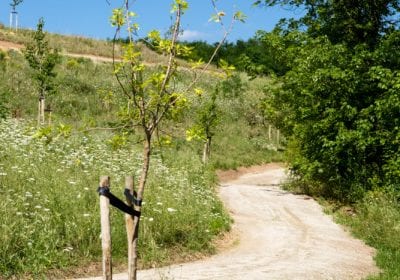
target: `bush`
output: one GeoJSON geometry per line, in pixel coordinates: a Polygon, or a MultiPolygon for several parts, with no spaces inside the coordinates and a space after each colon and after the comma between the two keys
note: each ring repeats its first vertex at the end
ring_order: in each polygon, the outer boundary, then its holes
{"type": "Polygon", "coordinates": [[[400,150],[400,90],[400,73],[387,58],[390,54],[386,53],[387,44],[394,41],[388,38],[374,51],[369,50],[363,44],[352,50],[341,44],[333,45],[325,38],[310,39],[303,35],[303,46],[289,50],[292,57],[292,70],[276,83],[275,88],[270,89],[266,102],[266,111],[269,118],[288,135],[291,149],[290,158],[293,173],[306,183],[318,184],[317,193],[336,198],[345,201],[355,201],[363,196],[365,192],[374,188],[393,188],[399,191],[400,179],[398,154],[400,150]]]}

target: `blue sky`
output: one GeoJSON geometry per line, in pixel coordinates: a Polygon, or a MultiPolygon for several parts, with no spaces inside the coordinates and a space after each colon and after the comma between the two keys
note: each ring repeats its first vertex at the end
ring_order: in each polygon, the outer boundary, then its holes
{"type": "MultiPolygon", "coordinates": [[[[122,4],[122,0],[109,0],[111,6],[104,0],[25,0],[17,9],[20,26],[35,29],[39,17],[45,17],[45,29],[50,32],[77,35],[102,39],[111,38],[115,32],[108,22],[113,7],[117,7],[122,4]]],[[[236,9],[244,12],[248,17],[245,23],[237,23],[229,38],[230,42],[239,39],[247,39],[253,36],[257,30],[271,30],[281,17],[298,17],[302,11],[288,11],[281,7],[267,8],[252,7],[252,0],[217,0],[219,8],[227,14],[227,19],[236,9]]],[[[185,31],[183,35],[184,39],[193,40],[203,40],[211,42],[219,41],[221,34],[221,29],[219,25],[209,21],[213,9],[209,0],[188,0],[190,7],[182,21],[182,26],[185,31]]],[[[170,0],[137,0],[132,2],[131,9],[138,14],[137,20],[141,29],[139,35],[144,36],[149,30],[157,29],[164,33],[171,23],[170,0]]],[[[0,22],[8,26],[11,7],[9,6],[10,0],[0,0],[0,22]]]]}

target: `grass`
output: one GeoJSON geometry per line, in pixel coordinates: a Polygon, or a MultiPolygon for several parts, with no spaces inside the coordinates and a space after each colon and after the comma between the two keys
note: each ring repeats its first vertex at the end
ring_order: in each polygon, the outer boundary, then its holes
{"type": "MultiPolygon", "coordinates": [[[[0,277],[33,278],[45,277],[49,270],[58,269],[67,270],[75,266],[84,266],[101,258],[97,186],[100,175],[110,175],[112,179],[112,190],[118,196],[122,196],[122,184],[126,175],[138,173],[141,159],[141,147],[136,144],[139,136],[93,130],[94,127],[114,127],[119,125],[119,108],[125,101],[112,74],[112,66],[108,63],[95,63],[88,59],[64,57],[61,64],[57,66],[56,94],[46,98],[46,104],[51,104],[53,125],[37,129],[32,123],[36,119],[37,101],[36,87],[31,78],[31,71],[20,53],[11,51],[0,55],[0,115],[4,114],[9,117],[0,123],[0,198],[3,202],[0,206],[0,277]]],[[[229,230],[230,220],[215,193],[215,168],[235,168],[239,166],[258,164],[281,158],[275,143],[267,143],[267,128],[262,121],[262,111],[255,105],[262,97],[262,87],[266,80],[260,80],[250,83],[243,74],[240,90],[231,87],[218,101],[221,121],[217,127],[212,149],[211,165],[200,164],[202,142],[186,142],[185,130],[192,125],[197,107],[196,99],[192,93],[188,93],[188,107],[184,114],[165,122],[159,131],[170,140],[160,144],[155,138],[150,178],[146,192],[140,239],[141,266],[146,267],[163,265],[199,254],[211,254],[214,250],[212,240],[225,231],[229,230]]],[[[125,261],[126,241],[123,214],[112,210],[114,256],[117,261],[125,261]]],[[[212,91],[219,78],[207,74],[199,79],[199,85],[207,92],[212,91]]],[[[181,88],[190,81],[192,75],[186,69],[175,78],[176,88],[181,88]]]]}
{"type": "Polygon", "coordinates": [[[390,195],[377,191],[369,193],[365,198],[354,206],[355,212],[352,216],[343,211],[338,211],[336,215],[337,221],[348,226],[356,237],[362,239],[369,245],[377,249],[375,260],[377,265],[382,271],[379,275],[369,277],[370,280],[385,280],[400,279],[400,207],[399,202],[390,195]]]}
{"type": "MultiPolygon", "coordinates": [[[[104,173],[112,176],[112,191],[121,198],[124,177],[129,174],[137,174],[140,169],[140,154],[135,148],[112,150],[102,138],[81,135],[66,138],[62,136],[54,137],[50,143],[48,137],[37,134],[36,130],[24,122],[4,121],[0,123],[0,159],[0,197],[2,201],[0,208],[0,234],[1,238],[0,255],[0,275],[5,277],[27,274],[38,277],[51,268],[63,268],[95,260],[101,256],[98,201],[96,190],[99,176],[104,173]]],[[[220,233],[229,229],[230,221],[214,191],[215,180],[211,171],[203,167],[201,163],[187,156],[182,158],[179,162],[172,162],[172,155],[163,154],[163,160],[160,155],[153,157],[151,174],[143,212],[140,240],[140,252],[147,252],[141,256],[142,267],[171,263],[171,251],[186,255],[196,252],[211,253],[214,249],[211,241],[220,233]]],[[[113,236],[113,256],[117,259],[123,259],[126,253],[126,240],[123,215],[116,210],[112,210],[113,236]]]]}

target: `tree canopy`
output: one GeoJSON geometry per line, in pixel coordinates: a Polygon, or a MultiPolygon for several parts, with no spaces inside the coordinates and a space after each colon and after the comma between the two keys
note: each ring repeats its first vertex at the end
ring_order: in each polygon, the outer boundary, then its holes
{"type": "Polygon", "coordinates": [[[392,16],[399,11],[399,1],[310,1],[284,0],[282,1],[262,1],[267,5],[290,5],[307,7],[307,14],[298,21],[287,21],[279,26],[272,32],[264,32],[260,39],[276,47],[277,56],[287,69],[283,75],[274,79],[275,83],[266,90],[265,111],[267,119],[283,130],[288,139],[288,156],[292,166],[292,170],[305,190],[347,201],[354,201],[363,196],[368,190],[383,189],[399,196],[400,174],[400,160],[398,155],[400,151],[400,71],[399,57],[400,33],[397,24],[392,16]]]}
{"type": "Polygon", "coordinates": [[[297,27],[301,25],[307,27],[310,35],[314,37],[326,34],[332,43],[345,43],[354,46],[360,43],[365,43],[370,46],[375,46],[378,42],[380,37],[389,30],[393,30],[399,23],[399,19],[394,16],[400,11],[400,2],[397,0],[356,0],[352,1],[340,0],[260,0],[255,2],[255,5],[263,5],[272,6],[279,5],[305,8],[307,14],[298,21],[291,20],[291,25],[297,27]]]}

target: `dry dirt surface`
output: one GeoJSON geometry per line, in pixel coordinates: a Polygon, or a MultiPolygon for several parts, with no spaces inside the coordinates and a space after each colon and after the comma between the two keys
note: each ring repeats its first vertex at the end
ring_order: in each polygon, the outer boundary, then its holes
{"type": "MultiPolygon", "coordinates": [[[[94,62],[111,62],[114,60],[113,59],[108,57],[104,57],[86,54],[63,53],[63,55],[76,58],[86,58],[91,60],[94,62]]],[[[0,40],[0,50],[6,51],[10,50],[19,51],[24,48],[24,45],[0,40]]],[[[117,61],[119,61],[118,58],[117,61]]]]}
{"type": "MultiPolygon", "coordinates": [[[[236,176],[228,175],[220,188],[220,195],[235,222],[233,230],[238,233],[239,241],[237,245],[213,257],[199,261],[142,271],[138,272],[138,279],[270,279],[310,280],[315,279],[363,279],[368,275],[378,273],[373,260],[374,251],[361,241],[354,238],[340,226],[334,223],[331,217],[323,213],[322,209],[312,198],[301,195],[295,195],[281,190],[280,185],[286,177],[284,168],[278,165],[268,165],[261,168],[252,169],[249,173],[236,176]]],[[[127,274],[118,274],[113,276],[114,280],[127,280],[127,274]]],[[[100,280],[101,276],[84,279],[100,280]]]]}
{"type": "Polygon", "coordinates": [[[11,50],[19,50],[24,46],[22,45],[10,42],[2,41],[0,41],[0,50],[6,51],[11,50]]]}

